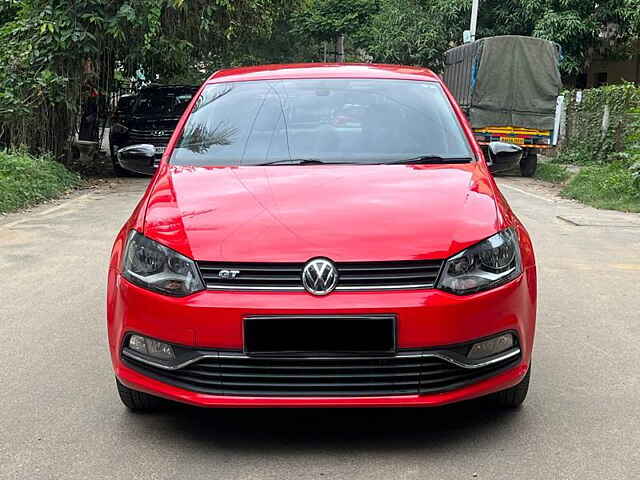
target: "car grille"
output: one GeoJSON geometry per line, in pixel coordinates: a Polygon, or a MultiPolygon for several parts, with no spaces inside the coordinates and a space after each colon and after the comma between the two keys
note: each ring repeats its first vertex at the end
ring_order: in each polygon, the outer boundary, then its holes
{"type": "MultiPolygon", "coordinates": [[[[336,290],[367,290],[431,288],[435,285],[443,260],[417,260],[415,261],[366,262],[351,262],[335,263],[339,277],[336,290]]],[[[300,263],[243,263],[205,262],[201,261],[197,263],[208,289],[233,290],[286,290],[290,291],[303,290],[301,277],[304,264],[300,263]],[[235,278],[222,278],[219,273],[224,270],[239,272],[235,278]]]]}
{"type": "Polygon", "coordinates": [[[149,365],[127,356],[122,357],[126,364],[146,375],[187,390],[214,395],[274,397],[272,396],[324,396],[328,397],[408,395],[426,394],[447,391],[487,378],[517,364],[518,360],[512,357],[503,361],[486,367],[474,369],[463,368],[443,359],[415,352],[400,353],[392,357],[249,357],[241,353],[225,352],[210,352],[208,356],[177,370],[167,370],[149,365]]]}
{"type": "Polygon", "coordinates": [[[150,131],[131,129],[129,132],[129,144],[150,144],[156,146],[166,146],[171,138],[172,132],[167,130],[168,133],[161,135],[155,135],[150,131]]]}

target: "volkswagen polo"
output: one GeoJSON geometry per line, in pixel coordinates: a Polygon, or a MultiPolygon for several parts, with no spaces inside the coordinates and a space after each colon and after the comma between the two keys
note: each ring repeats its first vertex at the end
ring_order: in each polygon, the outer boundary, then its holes
{"type": "MultiPolygon", "coordinates": [[[[120,399],[132,410],[152,409],[162,398],[199,406],[436,406],[487,395],[504,407],[520,406],[528,391],[536,315],[536,269],[530,237],[501,194],[486,165],[496,157],[522,155],[518,146],[493,143],[485,159],[455,100],[437,76],[427,69],[386,65],[314,64],[240,68],[216,72],[207,80],[186,109],[143,196],[115,240],[108,273],[107,316],[109,347],[120,399]]],[[[144,154],[152,145],[142,145],[119,160],[132,166],[150,161],[144,154]]]]}

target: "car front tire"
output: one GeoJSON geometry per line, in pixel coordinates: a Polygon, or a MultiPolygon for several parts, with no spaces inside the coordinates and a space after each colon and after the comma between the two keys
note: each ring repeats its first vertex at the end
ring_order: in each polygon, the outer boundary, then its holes
{"type": "Polygon", "coordinates": [[[116,383],[119,396],[122,402],[127,408],[133,412],[140,413],[153,411],[158,409],[162,404],[162,399],[151,395],[128,388],[124,385],[116,378],[116,383]]]}
{"type": "Polygon", "coordinates": [[[514,409],[520,407],[526,398],[529,389],[531,369],[531,365],[525,376],[520,383],[508,389],[495,393],[493,396],[494,403],[501,408],[514,409]]]}
{"type": "Polygon", "coordinates": [[[110,147],[110,154],[113,166],[113,169],[115,176],[120,177],[126,177],[131,176],[131,173],[120,166],[117,160],[117,155],[114,149],[110,147]]]}

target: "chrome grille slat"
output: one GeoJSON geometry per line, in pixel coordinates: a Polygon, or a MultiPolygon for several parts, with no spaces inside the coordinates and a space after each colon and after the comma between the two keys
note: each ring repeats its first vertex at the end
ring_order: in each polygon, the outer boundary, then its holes
{"type": "Polygon", "coordinates": [[[150,144],[158,147],[162,147],[167,145],[173,133],[170,131],[165,135],[153,135],[151,131],[135,129],[129,129],[129,144],[150,144]]]}
{"type": "MultiPolygon", "coordinates": [[[[400,289],[421,289],[433,287],[442,265],[443,260],[408,260],[410,261],[366,262],[337,262],[338,278],[336,291],[400,289]]],[[[304,267],[304,263],[213,262],[199,261],[198,266],[205,283],[210,290],[250,290],[303,291],[301,275],[304,267]],[[239,271],[235,278],[223,278],[218,275],[221,270],[239,271]]]]}
{"type": "MultiPolygon", "coordinates": [[[[243,281],[253,281],[260,282],[273,281],[273,277],[268,276],[264,276],[246,275],[242,274],[241,279],[243,281]]],[[[297,276],[290,276],[284,275],[280,277],[279,276],[278,281],[281,282],[297,282],[300,278],[297,276]]]]}
{"type": "MultiPolygon", "coordinates": [[[[350,264],[341,264],[341,272],[376,271],[400,271],[423,270],[438,270],[441,265],[394,265],[376,265],[376,262],[372,262],[371,266],[353,266],[350,264]]],[[[389,264],[393,264],[395,262],[388,262],[389,264]]]]}
{"type": "Polygon", "coordinates": [[[341,269],[345,271],[358,270],[407,270],[429,268],[440,268],[440,260],[404,260],[399,262],[395,261],[383,262],[344,262],[340,263],[341,269]]]}
{"type": "Polygon", "coordinates": [[[382,275],[358,275],[344,274],[340,275],[340,280],[344,282],[345,281],[377,281],[394,280],[398,279],[403,280],[410,280],[424,278],[425,274],[424,273],[420,274],[406,274],[388,275],[390,274],[382,275]]]}
{"type": "MultiPolygon", "coordinates": [[[[267,272],[272,273],[277,272],[288,273],[292,273],[299,274],[301,268],[291,268],[287,269],[283,268],[276,269],[262,268],[256,268],[254,267],[250,268],[240,267],[232,265],[226,265],[222,268],[232,270],[242,269],[243,272],[258,273],[262,273],[267,272]]],[[[218,272],[222,267],[213,267],[201,266],[200,269],[204,271],[218,272]]]]}

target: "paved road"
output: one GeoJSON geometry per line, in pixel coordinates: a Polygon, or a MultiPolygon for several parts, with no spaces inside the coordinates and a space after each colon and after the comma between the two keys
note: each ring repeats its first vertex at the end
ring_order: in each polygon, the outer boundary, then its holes
{"type": "Polygon", "coordinates": [[[132,180],[0,220],[0,366],[0,479],[70,479],[135,478],[292,479],[634,479],[640,476],[640,216],[601,212],[552,198],[547,191],[519,178],[501,180],[503,191],[534,237],[540,268],[540,311],[532,389],[524,409],[516,412],[496,412],[479,403],[436,409],[396,410],[200,410],[183,407],[153,415],[128,414],[116,397],[106,343],[104,313],[104,294],[107,259],[112,239],[144,188],[144,180],[132,180]]]}

